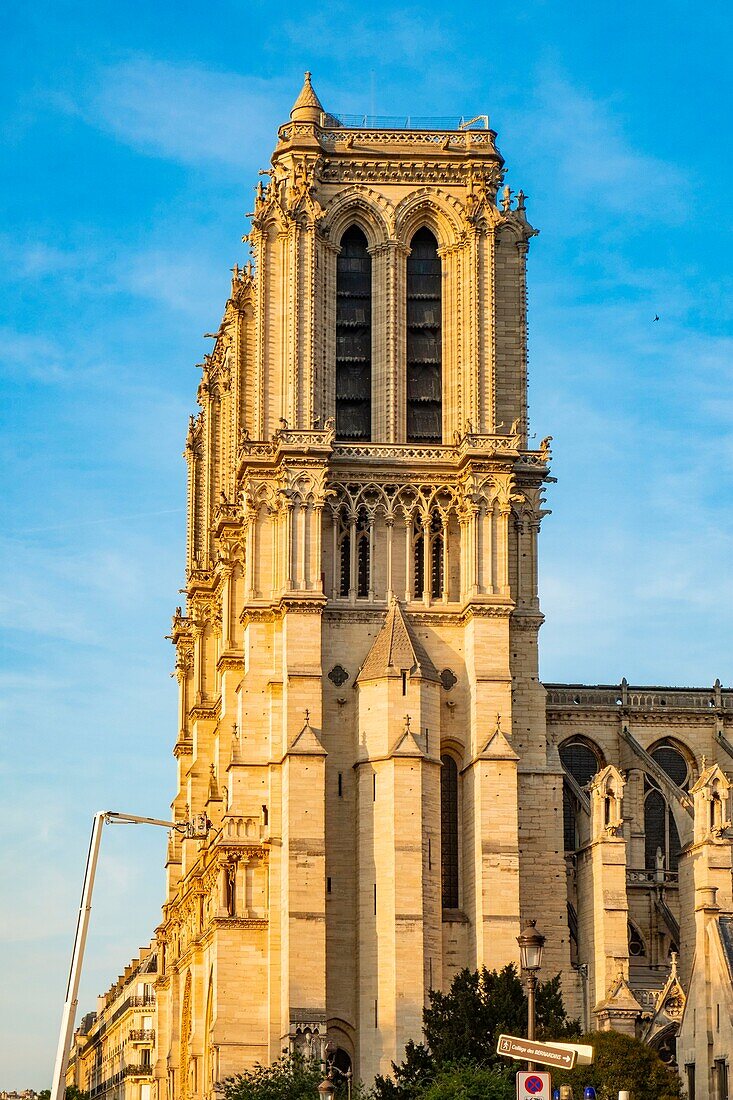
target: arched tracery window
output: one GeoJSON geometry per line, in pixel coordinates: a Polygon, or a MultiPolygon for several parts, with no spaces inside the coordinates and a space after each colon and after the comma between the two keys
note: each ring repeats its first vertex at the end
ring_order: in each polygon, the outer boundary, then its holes
{"type": "Polygon", "coordinates": [[[441,872],[442,904],[444,908],[459,908],[459,843],[458,820],[458,766],[452,756],[445,754],[441,756],[441,872]]]}
{"type": "MultiPolygon", "coordinates": [[[[602,766],[600,756],[584,741],[572,739],[559,747],[559,752],[562,763],[581,788],[585,787],[602,766]]],[[[579,841],[577,824],[578,808],[577,802],[571,791],[564,785],[563,798],[564,847],[566,853],[577,850],[579,841]]]]}
{"type": "Polygon", "coordinates": [[[407,261],[407,333],[406,426],[408,442],[440,443],[442,439],[442,314],[441,261],[438,255],[436,239],[427,228],[422,228],[414,236],[410,245],[411,251],[407,261]]]}
{"type": "MultiPolygon", "coordinates": [[[[647,869],[677,871],[682,846],[671,808],[660,785],[653,776],[645,774],[644,822],[645,832],[645,865],[647,869]]],[[[690,772],[687,760],[675,745],[666,739],[650,751],[650,755],[678,787],[685,789],[689,786],[690,772]]]]}
{"type": "Polygon", "coordinates": [[[339,439],[350,440],[371,440],[371,357],[372,353],[371,308],[372,284],[371,259],[364,233],[354,225],[343,236],[337,261],[336,288],[336,434],[339,439]]]}

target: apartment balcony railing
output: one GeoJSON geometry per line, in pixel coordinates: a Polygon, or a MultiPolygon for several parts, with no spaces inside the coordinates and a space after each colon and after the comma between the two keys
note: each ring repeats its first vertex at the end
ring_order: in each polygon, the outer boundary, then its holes
{"type": "Polygon", "coordinates": [[[144,1028],[131,1030],[129,1035],[131,1042],[152,1042],[155,1038],[155,1030],[150,1028],[144,1028]]]}
{"type": "Polygon", "coordinates": [[[123,1073],[125,1077],[146,1077],[152,1075],[152,1066],[149,1064],[130,1064],[124,1067],[123,1073]]]}
{"type": "Polygon", "coordinates": [[[101,1097],[112,1089],[117,1087],[127,1077],[153,1077],[153,1068],[151,1064],[129,1064],[116,1073],[94,1084],[90,1083],[88,1088],[89,1096],[94,1100],[101,1097]]]}

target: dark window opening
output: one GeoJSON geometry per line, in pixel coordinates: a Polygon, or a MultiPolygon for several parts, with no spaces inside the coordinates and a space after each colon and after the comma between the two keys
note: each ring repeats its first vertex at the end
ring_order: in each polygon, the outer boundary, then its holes
{"type": "Polygon", "coordinates": [[[569,934],[569,938],[571,965],[578,965],[579,958],[578,947],[578,940],[579,936],[577,911],[570,901],[567,904],[567,918],[569,934]]]}
{"type": "Polygon", "coordinates": [[[422,228],[413,237],[407,266],[407,442],[441,443],[442,439],[442,314],[441,263],[435,238],[427,228],[422,228]]]}
{"type": "Polygon", "coordinates": [[[635,958],[639,958],[646,955],[646,949],[642,938],[636,927],[630,922],[628,922],[628,945],[629,955],[635,958]]]}
{"type": "Polygon", "coordinates": [[[226,867],[226,877],[225,881],[226,897],[226,911],[229,916],[236,916],[236,867],[232,865],[226,867]]]}
{"type": "Polygon", "coordinates": [[[663,742],[651,751],[651,756],[661,767],[677,786],[686,789],[688,785],[689,771],[687,762],[682,754],[670,742],[663,742]]]}
{"type": "Polygon", "coordinates": [[[715,1059],[714,1065],[716,1084],[716,1100],[729,1100],[728,1075],[728,1067],[727,1060],[723,1058],[715,1059]]]}
{"type": "Polygon", "coordinates": [[[414,597],[417,599],[422,598],[424,586],[424,536],[420,527],[419,532],[415,537],[413,543],[414,551],[414,597]]]}
{"type": "Polygon", "coordinates": [[[348,597],[350,592],[351,574],[350,549],[350,537],[348,533],[342,536],[340,547],[340,583],[339,592],[342,597],[348,597]]]}
{"type": "Polygon", "coordinates": [[[371,440],[371,288],[372,284],[371,259],[364,234],[356,227],[351,227],[341,240],[341,250],[337,259],[336,302],[336,434],[339,439],[354,441],[371,440]]]}
{"type": "Polygon", "coordinates": [[[352,1060],[348,1053],[342,1048],[337,1048],[333,1056],[329,1059],[329,1063],[334,1067],[337,1072],[337,1076],[346,1077],[352,1073],[352,1060]]]}
{"type": "Polygon", "coordinates": [[[361,598],[367,598],[369,595],[369,588],[370,570],[369,537],[368,533],[363,533],[359,535],[357,543],[357,596],[361,598]]]}
{"type": "Polygon", "coordinates": [[[340,771],[338,774],[338,797],[343,797],[343,776],[340,771]]]}
{"type": "Polygon", "coordinates": [[[696,1068],[695,1063],[688,1063],[685,1067],[687,1077],[688,1093],[688,1100],[695,1100],[696,1090],[695,1070],[696,1068]]]}
{"type": "Polygon", "coordinates": [[[454,758],[444,754],[441,758],[441,872],[442,904],[444,908],[458,908],[459,902],[458,829],[458,768],[454,758]]]}
{"type": "Polygon", "coordinates": [[[434,516],[431,526],[431,544],[430,548],[431,566],[431,595],[433,599],[441,598],[443,591],[444,553],[442,525],[438,516],[434,516]]]}
{"type": "MultiPolygon", "coordinates": [[[[585,743],[579,741],[566,743],[558,749],[563,765],[581,787],[585,787],[599,770],[601,766],[599,758],[585,743]]],[[[563,804],[564,848],[566,852],[576,851],[579,843],[578,832],[578,818],[579,808],[572,792],[564,784],[563,804]]]]}

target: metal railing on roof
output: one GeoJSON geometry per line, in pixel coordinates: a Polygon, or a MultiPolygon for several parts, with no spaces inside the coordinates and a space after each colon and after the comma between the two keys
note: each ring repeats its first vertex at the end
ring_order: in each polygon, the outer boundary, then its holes
{"type": "Polygon", "coordinates": [[[469,118],[462,116],[431,117],[410,115],[400,116],[353,115],[349,114],[335,115],[326,112],[322,116],[322,127],[327,128],[407,130],[443,130],[450,131],[489,130],[489,116],[484,114],[469,118]]]}

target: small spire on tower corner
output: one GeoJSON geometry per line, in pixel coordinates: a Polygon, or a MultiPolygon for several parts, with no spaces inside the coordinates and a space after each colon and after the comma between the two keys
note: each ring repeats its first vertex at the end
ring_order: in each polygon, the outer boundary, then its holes
{"type": "Polygon", "coordinates": [[[304,73],[304,82],[301,90],[290,112],[290,118],[294,121],[307,121],[319,123],[324,110],[320,101],[312,86],[310,70],[304,73]]]}

